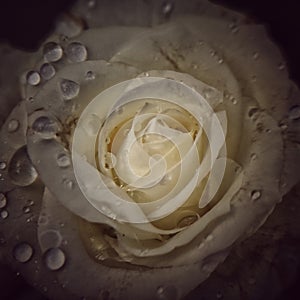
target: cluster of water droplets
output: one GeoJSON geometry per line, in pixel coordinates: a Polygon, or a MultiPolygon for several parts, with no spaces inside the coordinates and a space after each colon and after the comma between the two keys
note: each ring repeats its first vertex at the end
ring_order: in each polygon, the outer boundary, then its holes
{"type": "MultiPolygon", "coordinates": [[[[58,65],[63,61],[62,67],[67,63],[78,63],[86,61],[88,58],[88,52],[86,46],[79,42],[71,42],[63,46],[57,42],[52,41],[46,43],[43,47],[42,52],[43,58],[39,68],[38,66],[36,70],[29,70],[26,74],[26,82],[28,86],[37,87],[42,84],[52,79],[56,75],[57,71],[62,66],[58,65]]],[[[67,79],[62,79],[60,83],[60,88],[63,100],[70,100],[78,96],[80,88],[78,83],[67,79]]],[[[87,79],[93,79],[94,76],[92,72],[87,74],[87,79]]]]}

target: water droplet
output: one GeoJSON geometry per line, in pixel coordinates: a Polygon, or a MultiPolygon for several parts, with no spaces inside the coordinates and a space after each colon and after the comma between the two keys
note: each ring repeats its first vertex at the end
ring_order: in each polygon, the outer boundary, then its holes
{"type": "Polygon", "coordinates": [[[181,228],[189,226],[198,220],[198,216],[196,215],[190,215],[185,217],[179,221],[177,226],[180,228],[181,228]]]}
{"type": "Polygon", "coordinates": [[[4,162],[0,162],[0,170],[5,170],[6,167],[6,163],[4,162]]]}
{"type": "Polygon", "coordinates": [[[2,193],[0,193],[0,208],[4,208],[6,206],[7,202],[6,196],[2,193]]]}
{"type": "Polygon", "coordinates": [[[288,129],[288,123],[287,125],[286,120],[282,120],[279,124],[279,128],[280,127],[282,131],[284,131],[288,129]]]}
{"type": "Polygon", "coordinates": [[[258,52],[254,52],[253,55],[253,59],[256,60],[260,57],[259,56],[258,52]]]}
{"type": "Polygon", "coordinates": [[[32,129],[44,139],[51,139],[55,138],[58,131],[59,131],[59,127],[56,121],[51,119],[47,116],[41,116],[37,118],[32,125],[32,129]]]}
{"type": "Polygon", "coordinates": [[[105,140],[106,145],[107,144],[110,144],[111,140],[110,137],[107,137],[105,140]]]}
{"type": "Polygon", "coordinates": [[[163,13],[165,17],[169,17],[171,14],[174,8],[174,3],[171,1],[165,1],[162,5],[162,13],[163,13]]]}
{"type": "Polygon", "coordinates": [[[31,211],[31,210],[30,206],[24,206],[23,209],[23,213],[26,214],[30,213],[31,211]]]}
{"type": "Polygon", "coordinates": [[[165,300],[174,300],[178,299],[178,295],[176,287],[172,286],[160,286],[162,287],[158,287],[157,292],[158,299],[165,300]]]}
{"type": "Polygon", "coordinates": [[[70,44],[69,44],[66,49],[66,53],[68,57],[69,60],[73,62],[82,62],[86,60],[87,58],[87,51],[86,47],[82,44],[78,42],[74,42],[70,44]]]}
{"type": "Polygon", "coordinates": [[[113,153],[109,152],[105,154],[105,168],[110,169],[114,168],[116,164],[117,160],[116,156],[113,153]]]}
{"type": "Polygon", "coordinates": [[[65,100],[70,100],[78,96],[80,90],[80,86],[75,82],[70,80],[64,79],[60,81],[60,87],[62,95],[65,100]]]}
{"type": "Polygon", "coordinates": [[[32,257],[33,255],[33,248],[28,243],[24,242],[23,242],[14,247],[13,254],[13,255],[15,259],[19,262],[24,263],[28,262],[32,257]]]}
{"type": "Polygon", "coordinates": [[[9,214],[7,210],[2,210],[0,214],[2,219],[6,219],[7,218],[9,214]]]}
{"type": "Polygon", "coordinates": [[[57,155],[57,165],[62,168],[64,168],[69,167],[71,163],[70,158],[66,153],[61,153],[57,155]]]}
{"type": "Polygon", "coordinates": [[[63,183],[67,189],[72,190],[74,187],[74,182],[72,180],[68,179],[64,179],[63,182],[63,183]]]}
{"type": "Polygon", "coordinates": [[[48,80],[52,78],[52,76],[53,78],[56,72],[55,69],[53,65],[49,63],[46,63],[42,65],[40,69],[40,73],[43,79],[48,80]]]}
{"type": "Polygon", "coordinates": [[[255,201],[256,200],[260,198],[261,196],[261,191],[257,190],[255,190],[251,192],[251,199],[255,201]]]}
{"type": "Polygon", "coordinates": [[[289,111],[289,119],[294,120],[300,119],[300,105],[295,105],[291,107],[289,111]]]}
{"type": "Polygon", "coordinates": [[[197,64],[193,64],[192,67],[194,70],[198,69],[198,65],[197,64]]]}
{"type": "Polygon", "coordinates": [[[250,108],[248,112],[249,119],[250,118],[251,118],[260,110],[256,107],[252,107],[254,108],[250,108]]]}
{"type": "Polygon", "coordinates": [[[218,61],[219,64],[221,64],[225,61],[221,58],[219,58],[218,61]]]}
{"type": "Polygon", "coordinates": [[[230,31],[235,34],[236,33],[237,33],[239,29],[236,23],[235,22],[231,22],[233,23],[230,23],[228,27],[229,27],[230,31]]]}
{"type": "Polygon", "coordinates": [[[88,71],[85,76],[85,79],[88,80],[94,80],[95,79],[95,75],[94,72],[90,71],[88,71]]]}
{"type": "Polygon", "coordinates": [[[43,52],[44,58],[49,62],[55,62],[61,59],[63,55],[63,51],[60,45],[54,42],[48,42],[48,43],[44,45],[43,52]]]}
{"type": "Polygon", "coordinates": [[[19,121],[14,119],[13,119],[9,121],[8,126],[8,132],[12,133],[13,132],[17,131],[20,125],[19,121]]]}
{"type": "Polygon", "coordinates": [[[66,257],[64,252],[59,248],[50,248],[45,254],[44,258],[46,266],[52,271],[55,271],[61,269],[64,265],[66,261],[66,257]]]}
{"type": "Polygon", "coordinates": [[[235,97],[231,96],[230,96],[229,100],[233,103],[231,104],[235,104],[233,105],[237,104],[237,99],[235,97]]]}
{"type": "Polygon", "coordinates": [[[26,76],[27,85],[28,84],[34,86],[38,85],[39,84],[41,79],[40,74],[36,71],[29,71],[26,76]]]}
{"type": "Polygon", "coordinates": [[[8,173],[13,183],[20,186],[27,186],[33,183],[36,179],[38,175],[37,172],[33,166],[28,155],[27,151],[26,146],[22,147],[16,151],[9,164],[8,173]]]}

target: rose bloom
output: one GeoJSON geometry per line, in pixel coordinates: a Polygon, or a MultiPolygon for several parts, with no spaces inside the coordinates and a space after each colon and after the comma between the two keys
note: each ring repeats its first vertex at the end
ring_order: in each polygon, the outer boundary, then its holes
{"type": "MultiPolygon", "coordinates": [[[[263,26],[252,23],[243,15],[204,1],[177,1],[160,3],[153,1],[108,2],[102,6],[93,1],[78,1],[69,15],[60,19],[54,32],[35,54],[9,50],[5,64],[7,71],[12,60],[16,66],[14,73],[20,80],[20,89],[9,87],[0,92],[8,99],[12,99],[3,110],[3,118],[10,113],[1,127],[0,171],[0,200],[5,246],[1,259],[8,260],[33,285],[54,299],[71,299],[83,297],[91,299],[181,299],[210,276],[217,266],[225,260],[233,248],[258,230],[284,196],[299,180],[299,90],[289,78],[281,53],[268,37],[263,26]],[[82,23],[89,28],[83,31],[82,23]]],[[[223,297],[216,288],[213,293],[219,298],[223,297]]],[[[235,299],[231,290],[230,299],[235,299]]]]}

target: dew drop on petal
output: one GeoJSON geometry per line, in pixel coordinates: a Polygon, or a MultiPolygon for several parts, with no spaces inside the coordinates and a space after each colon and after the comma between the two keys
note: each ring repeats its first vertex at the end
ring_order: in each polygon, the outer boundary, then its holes
{"type": "Polygon", "coordinates": [[[6,163],[4,162],[0,162],[0,170],[5,170],[6,167],[6,163]]]}
{"type": "Polygon", "coordinates": [[[72,180],[68,179],[64,179],[63,182],[64,185],[67,189],[72,190],[74,187],[74,182],[72,180]]]}
{"type": "Polygon", "coordinates": [[[78,96],[80,89],[80,85],[75,82],[70,80],[64,79],[60,81],[60,88],[62,95],[65,100],[70,100],[78,96]]]}
{"type": "Polygon", "coordinates": [[[94,72],[90,71],[88,71],[85,76],[85,79],[88,80],[94,80],[95,79],[95,75],[94,72]]]}
{"type": "Polygon", "coordinates": [[[58,131],[59,131],[59,128],[58,123],[46,116],[40,116],[34,121],[32,125],[32,129],[44,139],[51,139],[55,138],[58,131]]]}
{"type": "Polygon", "coordinates": [[[13,250],[13,255],[15,259],[19,262],[24,263],[28,262],[32,257],[33,255],[33,250],[32,246],[25,242],[23,242],[19,244],[15,246],[15,247],[13,250]]]}
{"type": "Polygon", "coordinates": [[[181,228],[189,226],[198,220],[198,216],[196,215],[190,215],[185,217],[179,221],[177,226],[180,228],[181,228]]]}
{"type": "Polygon", "coordinates": [[[20,186],[27,186],[33,183],[36,179],[38,175],[37,172],[33,166],[28,155],[27,151],[26,146],[23,146],[15,152],[9,164],[8,171],[8,173],[13,183],[20,186]]]}
{"type": "Polygon", "coordinates": [[[24,206],[23,209],[23,213],[26,214],[30,213],[31,211],[31,210],[30,206],[24,206]]]}
{"type": "Polygon", "coordinates": [[[9,130],[7,131],[11,133],[17,131],[20,125],[20,124],[18,120],[13,119],[9,121],[7,129],[9,130]]]}
{"type": "Polygon", "coordinates": [[[55,69],[53,65],[49,63],[46,63],[42,65],[40,69],[40,73],[42,78],[46,80],[48,80],[52,78],[52,76],[53,78],[56,72],[55,69]]]}
{"type": "Polygon", "coordinates": [[[34,86],[38,85],[39,84],[41,79],[40,74],[36,71],[29,71],[26,76],[26,80],[27,84],[34,86]]]}
{"type": "Polygon", "coordinates": [[[300,119],[300,105],[294,105],[296,106],[292,106],[289,111],[289,119],[294,120],[300,119]]]}
{"type": "Polygon", "coordinates": [[[66,261],[66,257],[64,252],[59,248],[50,248],[45,254],[44,258],[46,266],[52,271],[55,271],[61,269],[64,265],[66,261]]]}
{"type": "Polygon", "coordinates": [[[251,198],[252,200],[256,200],[260,198],[261,196],[261,191],[257,190],[255,190],[251,192],[251,198]]]}
{"type": "Polygon", "coordinates": [[[178,299],[178,295],[176,287],[172,286],[160,286],[162,287],[158,287],[157,292],[158,299],[165,300],[174,300],[178,299]]]}
{"type": "Polygon", "coordinates": [[[56,158],[57,164],[60,168],[64,168],[69,167],[71,163],[70,158],[66,153],[61,153],[57,155],[57,160],[56,158]]]}
{"type": "Polygon", "coordinates": [[[0,214],[2,219],[6,219],[7,218],[9,214],[7,210],[2,210],[0,214]]]}
{"type": "Polygon", "coordinates": [[[6,196],[2,193],[0,193],[0,207],[1,209],[5,207],[7,203],[7,201],[6,196]]]}
{"type": "Polygon", "coordinates": [[[256,107],[253,107],[249,109],[248,114],[249,118],[251,118],[260,110],[256,107]]]}
{"type": "Polygon", "coordinates": [[[69,44],[66,49],[66,53],[69,60],[73,62],[82,62],[86,60],[87,58],[87,51],[86,47],[82,44],[78,42],[74,42],[70,44],[69,44]]]}
{"type": "Polygon", "coordinates": [[[61,46],[58,44],[54,42],[49,42],[45,44],[43,48],[43,54],[45,59],[49,62],[55,62],[61,59],[63,55],[63,51],[61,46]]]}

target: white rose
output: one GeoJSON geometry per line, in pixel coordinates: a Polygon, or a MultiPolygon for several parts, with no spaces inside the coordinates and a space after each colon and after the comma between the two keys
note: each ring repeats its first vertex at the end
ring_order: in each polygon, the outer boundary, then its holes
{"type": "MultiPolygon", "coordinates": [[[[97,7],[85,15],[80,2],[73,10],[84,15],[91,28],[80,33],[68,23],[61,22],[56,31],[75,35],[63,40],[60,35],[52,35],[38,52],[22,65],[27,68],[22,77],[22,93],[24,100],[14,109],[1,130],[2,138],[6,142],[0,153],[2,161],[11,162],[3,170],[4,181],[0,183],[2,193],[20,189],[25,194],[25,188],[36,197],[43,197],[35,239],[38,239],[39,249],[34,249],[46,262],[39,274],[47,274],[48,269],[58,271],[58,280],[71,282],[68,293],[96,297],[99,292],[96,286],[101,285],[101,298],[108,294],[113,298],[174,299],[181,298],[207,278],[219,263],[224,260],[234,245],[256,231],[264,222],[276,205],[299,179],[297,168],[300,153],[292,137],[298,135],[295,120],[299,118],[299,90],[289,79],[280,52],[267,37],[263,26],[248,25],[244,16],[228,11],[222,15],[219,7],[203,1],[201,17],[193,15],[195,4],[179,1],[176,5],[164,6],[162,15],[157,14],[154,27],[129,27],[133,22],[130,17],[126,23],[115,9],[107,6],[106,11],[97,7]],[[87,277],[94,276],[97,284],[87,285],[85,280],[78,281],[78,272],[84,272],[87,277]],[[117,27],[101,27],[108,10],[117,27]],[[45,192],[37,182],[37,176],[44,183],[45,192]]],[[[139,25],[149,25],[149,15],[145,6],[140,8],[145,17],[139,25]]],[[[15,257],[20,263],[20,253],[34,253],[23,245],[23,252],[16,248],[15,257]]],[[[65,292],[52,290],[52,297],[61,297],[65,292]]]]}

